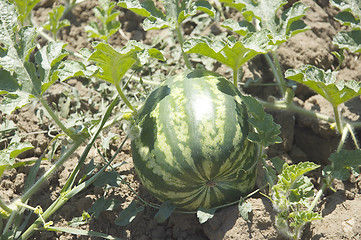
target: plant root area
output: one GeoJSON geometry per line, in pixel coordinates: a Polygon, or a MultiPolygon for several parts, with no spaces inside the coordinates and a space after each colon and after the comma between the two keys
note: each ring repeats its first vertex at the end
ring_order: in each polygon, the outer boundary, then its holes
{"type": "MultiPolygon", "coordinates": [[[[53,221],[55,226],[68,226],[73,218],[82,216],[83,211],[88,211],[96,200],[102,197],[113,199],[116,205],[103,211],[78,228],[106,233],[122,239],[143,240],[159,239],[170,240],[201,240],[260,239],[277,240],[285,239],[276,229],[274,223],[276,213],[269,199],[258,193],[248,199],[253,209],[248,222],[239,216],[237,206],[232,206],[221,209],[206,223],[200,224],[195,214],[174,213],[163,223],[157,223],[154,219],[157,210],[150,207],[139,213],[131,223],[125,226],[119,226],[114,223],[119,213],[129,205],[136,197],[129,186],[140,196],[148,202],[157,202],[140,184],[133,167],[129,139],[116,159],[114,163],[125,163],[116,169],[129,185],[119,183],[119,187],[112,187],[106,190],[100,186],[94,185],[79,193],[56,212],[48,221],[53,221]]],[[[313,161],[322,166],[309,174],[317,190],[321,185],[322,174],[321,169],[329,163],[328,158],[336,150],[340,137],[328,123],[286,111],[269,111],[281,128],[283,142],[272,146],[265,150],[269,158],[279,157],[291,165],[303,161],[313,161]]],[[[300,67],[305,64],[312,64],[323,69],[335,69],[339,62],[330,52],[339,50],[332,43],[332,38],[341,28],[340,24],[333,19],[338,10],[332,8],[326,0],[301,0],[310,7],[304,20],[312,29],[292,37],[277,50],[283,70],[300,67]]],[[[334,181],[333,187],[335,191],[327,189],[316,208],[323,218],[305,226],[302,239],[322,240],[361,239],[361,176],[352,176],[348,182],[334,181]]],[[[32,143],[35,148],[20,155],[18,161],[35,160],[49,148],[53,125],[45,115],[41,119],[39,105],[29,105],[7,117],[21,127],[23,140],[32,143]]],[[[62,29],[59,36],[60,40],[68,43],[67,50],[78,51],[82,48],[91,48],[92,40],[88,38],[84,28],[91,20],[95,20],[93,9],[97,5],[97,1],[85,1],[74,8],[67,16],[72,25],[62,29]]],[[[75,107],[95,114],[99,110],[101,98],[89,90],[89,83],[81,79],[66,80],[66,87],[76,88],[80,96],[67,102],[64,98],[64,84],[56,84],[50,88],[47,99],[59,107],[67,105],[69,117],[75,107]],[[90,104],[89,97],[93,98],[90,104]]],[[[150,45],[156,36],[162,35],[166,40],[172,33],[168,30],[144,32],[142,28],[142,19],[131,12],[123,9],[117,9],[120,11],[121,31],[112,36],[110,44],[115,47],[121,47],[131,38],[150,45]]],[[[44,210],[56,199],[84,149],[85,143],[42,187],[27,203],[32,206],[41,206],[44,210]]],[[[31,166],[24,166],[5,172],[0,185],[0,196],[5,201],[11,201],[21,195],[25,177],[29,172],[31,166]]],[[[332,106],[321,97],[305,87],[298,85],[294,101],[301,107],[333,117],[332,106]]],[[[243,80],[260,78],[265,83],[274,83],[273,75],[263,56],[258,56],[244,66],[243,80]]],[[[338,79],[361,81],[361,67],[360,54],[353,54],[345,51],[345,60],[339,71],[338,79]]],[[[361,121],[361,98],[357,97],[340,106],[344,118],[348,121],[361,121]]],[[[277,88],[271,85],[263,86],[250,86],[244,91],[265,100],[270,97],[279,98],[279,92],[277,88]]],[[[92,237],[42,231],[38,231],[31,239],[98,239],[92,237]]],[[[110,141],[106,156],[112,156],[125,137],[120,125],[114,125],[104,133],[104,137],[111,132],[120,135],[110,141]]],[[[34,17],[40,24],[45,22],[53,1],[40,1],[34,13],[34,17]]],[[[214,22],[205,30],[203,34],[218,34],[225,31],[218,23],[214,22]]],[[[93,160],[95,164],[103,162],[95,147],[90,152],[86,164],[93,160]]],[[[223,66],[215,64],[213,69],[229,78],[230,71],[223,66]]],[[[51,166],[50,161],[44,160],[41,165],[39,175],[51,166]]],[[[196,25],[189,21],[185,26],[186,37],[196,25]]],[[[230,11],[228,16],[237,18],[236,11],[230,11]]],[[[351,139],[347,139],[346,146],[353,147],[351,139]]],[[[361,141],[361,131],[357,130],[357,138],[361,141]]],[[[47,41],[39,38],[38,42],[43,45],[47,41]]],[[[134,91],[129,86],[128,95],[134,91]]],[[[37,218],[33,213],[30,220],[37,218]]],[[[99,141],[96,145],[101,148],[99,141]]],[[[61,154],[59,149],[56,154],[61,154]]]]}

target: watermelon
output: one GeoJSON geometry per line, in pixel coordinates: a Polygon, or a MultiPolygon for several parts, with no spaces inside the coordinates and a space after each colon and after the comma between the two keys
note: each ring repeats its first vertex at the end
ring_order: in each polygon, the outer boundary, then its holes
{"type": "Polygon", "coordinates": [[[150,94],[136,116],[135,121],[138,131],[131,141],[132,153],[135,170],[142,184],[161,202],[169,201],[180,210],[194,211],[200,208],[210,209],[234,202],[254,188],[256,177],[259,147],[256,143],[249,141],[247,135],[255,130],[248,121],[249,113],[242,94],[225,78],[215,73],[203,70],[193,70],[184,72],[168,79],[150,94]]]}

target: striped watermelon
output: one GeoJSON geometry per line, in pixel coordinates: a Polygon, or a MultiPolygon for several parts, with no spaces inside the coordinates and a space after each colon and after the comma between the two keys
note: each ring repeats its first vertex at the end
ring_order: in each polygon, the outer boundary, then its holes
{"type": "Polygon", "coordinates": [[[139,133],[132,140],[132,152],[135,169],[143,185],[158,199],[163,202],[167,200],[180,209],[193,211],[199,208],[209,209],[236,201],[244,194],[252,190],[256,180],[258,146],[247,139],[249,132],[254,131],[252,126],[248,123],[248,112],[241,93],[228,81],[220,75],[204,70],[196,70],[185,72],[168,79],[158,88],[151,93],[138,113],[136,121],[139,127],[139,133]]]}

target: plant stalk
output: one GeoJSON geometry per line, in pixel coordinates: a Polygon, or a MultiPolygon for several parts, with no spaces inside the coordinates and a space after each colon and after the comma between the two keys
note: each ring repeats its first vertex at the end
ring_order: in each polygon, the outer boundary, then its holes
{"type": "Polygon", "coordinates": [[[337,106],[333,105],[333,109],[336,123],[337,129],[342,136],[343,131],[342,122],[337,106]]]}
{"type": "Polygon", "coordinates": [[[119,101],[119,96],[117,96],[108,107],[107,110],[103,116],[97,130],[93,135],[82,154],[78,162],[78,163],[72,172],[64,186],[61,191],[61,193],[63,193],[71,189],[74,183],[75,179],[83,164],[87,156],[95,141],[99,135],[103,128],[112,111],[119,101]]]}
{"type": "Polygon", "coordinates": [[[294,104],[293,102],[287,103],[281,101],[272,103],[273,102],[269,102],[261,100],[258,99],[258,102],[262,104],[265,108],[272,109],[283,110],[287,110],[305,115],[311,117],[326,121],[330,123],[334,123],[335,121],[336,120],[331,117],[315,112],[309,111],[294,104]]]}
{"type": "Polygon", "coordinates": [[[59,118],[48,104],[42,96],[40,96],[39,99],[41,103],[50,115],[57,125],[61,128],[64,133],[72,139],[75,140],[77,140],[77,135],[65,126],[59,118]]]}
{"type": "Polygon", "coordinates": [[[271,68],[277,82],[279,86],[282,98],[283,97],[284,97],[286,92],[287,86],[283,76],[278,58],[276,53],[272,51],[271,53],[273,58],[273,61],[272,59],[269,54],[270,53],[264,54],[267,62],[271,68]]]}
{"type": "MultiPolygon", "coordinates": [[[[5,213],[6,215],[11,214],[13,210],[10,208],[0,199],[0,212],[3,212],[1,210],[5,211],[7,213],[5,213]]],[[[2,215],[4,213],[1,213],[1,214],[2,215]]]]}
{"type": "Polygon", "coordinates": [[[70,157],[75,151],[83,142],[83,140],[79,139],[79,140],[74,142],[68,150],[61,156],[59,160],[46,171],[35,183],[35,184],[30,187],[21,197],[21,202],[23,203],[27,201],[37,190],[49,176],[54,173],[54,171],[58,169],[64,162],[70,158],[70,157]]]}
{"type": "Polygon", "coordinates": [[[178,25],[175,29],[176,31],[177,37],[181,47],[181,50],[183,58],[188,69],[192,69],[192,67],[189,60],[188,55],[184,52],[183,47],[184,40],[183,35],[178,25]]]}
{"type": "Polygon", "coordinates": [[[129,101],[128,99],[123,92],[119,85],[120,84],[115,84],[115,86],[119,95],[124,102],[131,111],[136,112],[135,108],[133,106],[129,101]]]}
{"type": "Polygon", "coordinates": [[[233,84],[237,89],[238,87],[238,69],[234,68],[236,69],[233,69],[233,84]]]}
{"type": "MultiPolygon", "coordinates": [[[[61,194],[56,201],[52,203],[44,213],[21,235],[19,239],[21,240],[25,240],[29,238],[33,233],[33,232],[38,226],[38,225],[42,223],[47,219],[54,213],[62,206],[71,198],[89,186],[102,174],[115,158],[115,154],[110,161],[104,166],[93,176],[89,179],[79,184],[79,185],[72,189],[68,191],[61,193],[61,194]]],[[[122,148],[125,143],[127,139],[128,138],[125,138],[119,148],[119,149],[123,149],[122,148]]]]}

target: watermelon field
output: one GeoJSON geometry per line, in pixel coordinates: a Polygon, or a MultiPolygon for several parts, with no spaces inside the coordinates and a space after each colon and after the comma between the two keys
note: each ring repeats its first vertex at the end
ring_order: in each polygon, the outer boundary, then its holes
{"type": "Polygon", "coordinates": [[[307,239],[318,240],[361,239],[361,59],[361,0],[355,0],[126,0],[0,0],[0,240],[17,239],[107,239],[154,240],[307,239]]]}

